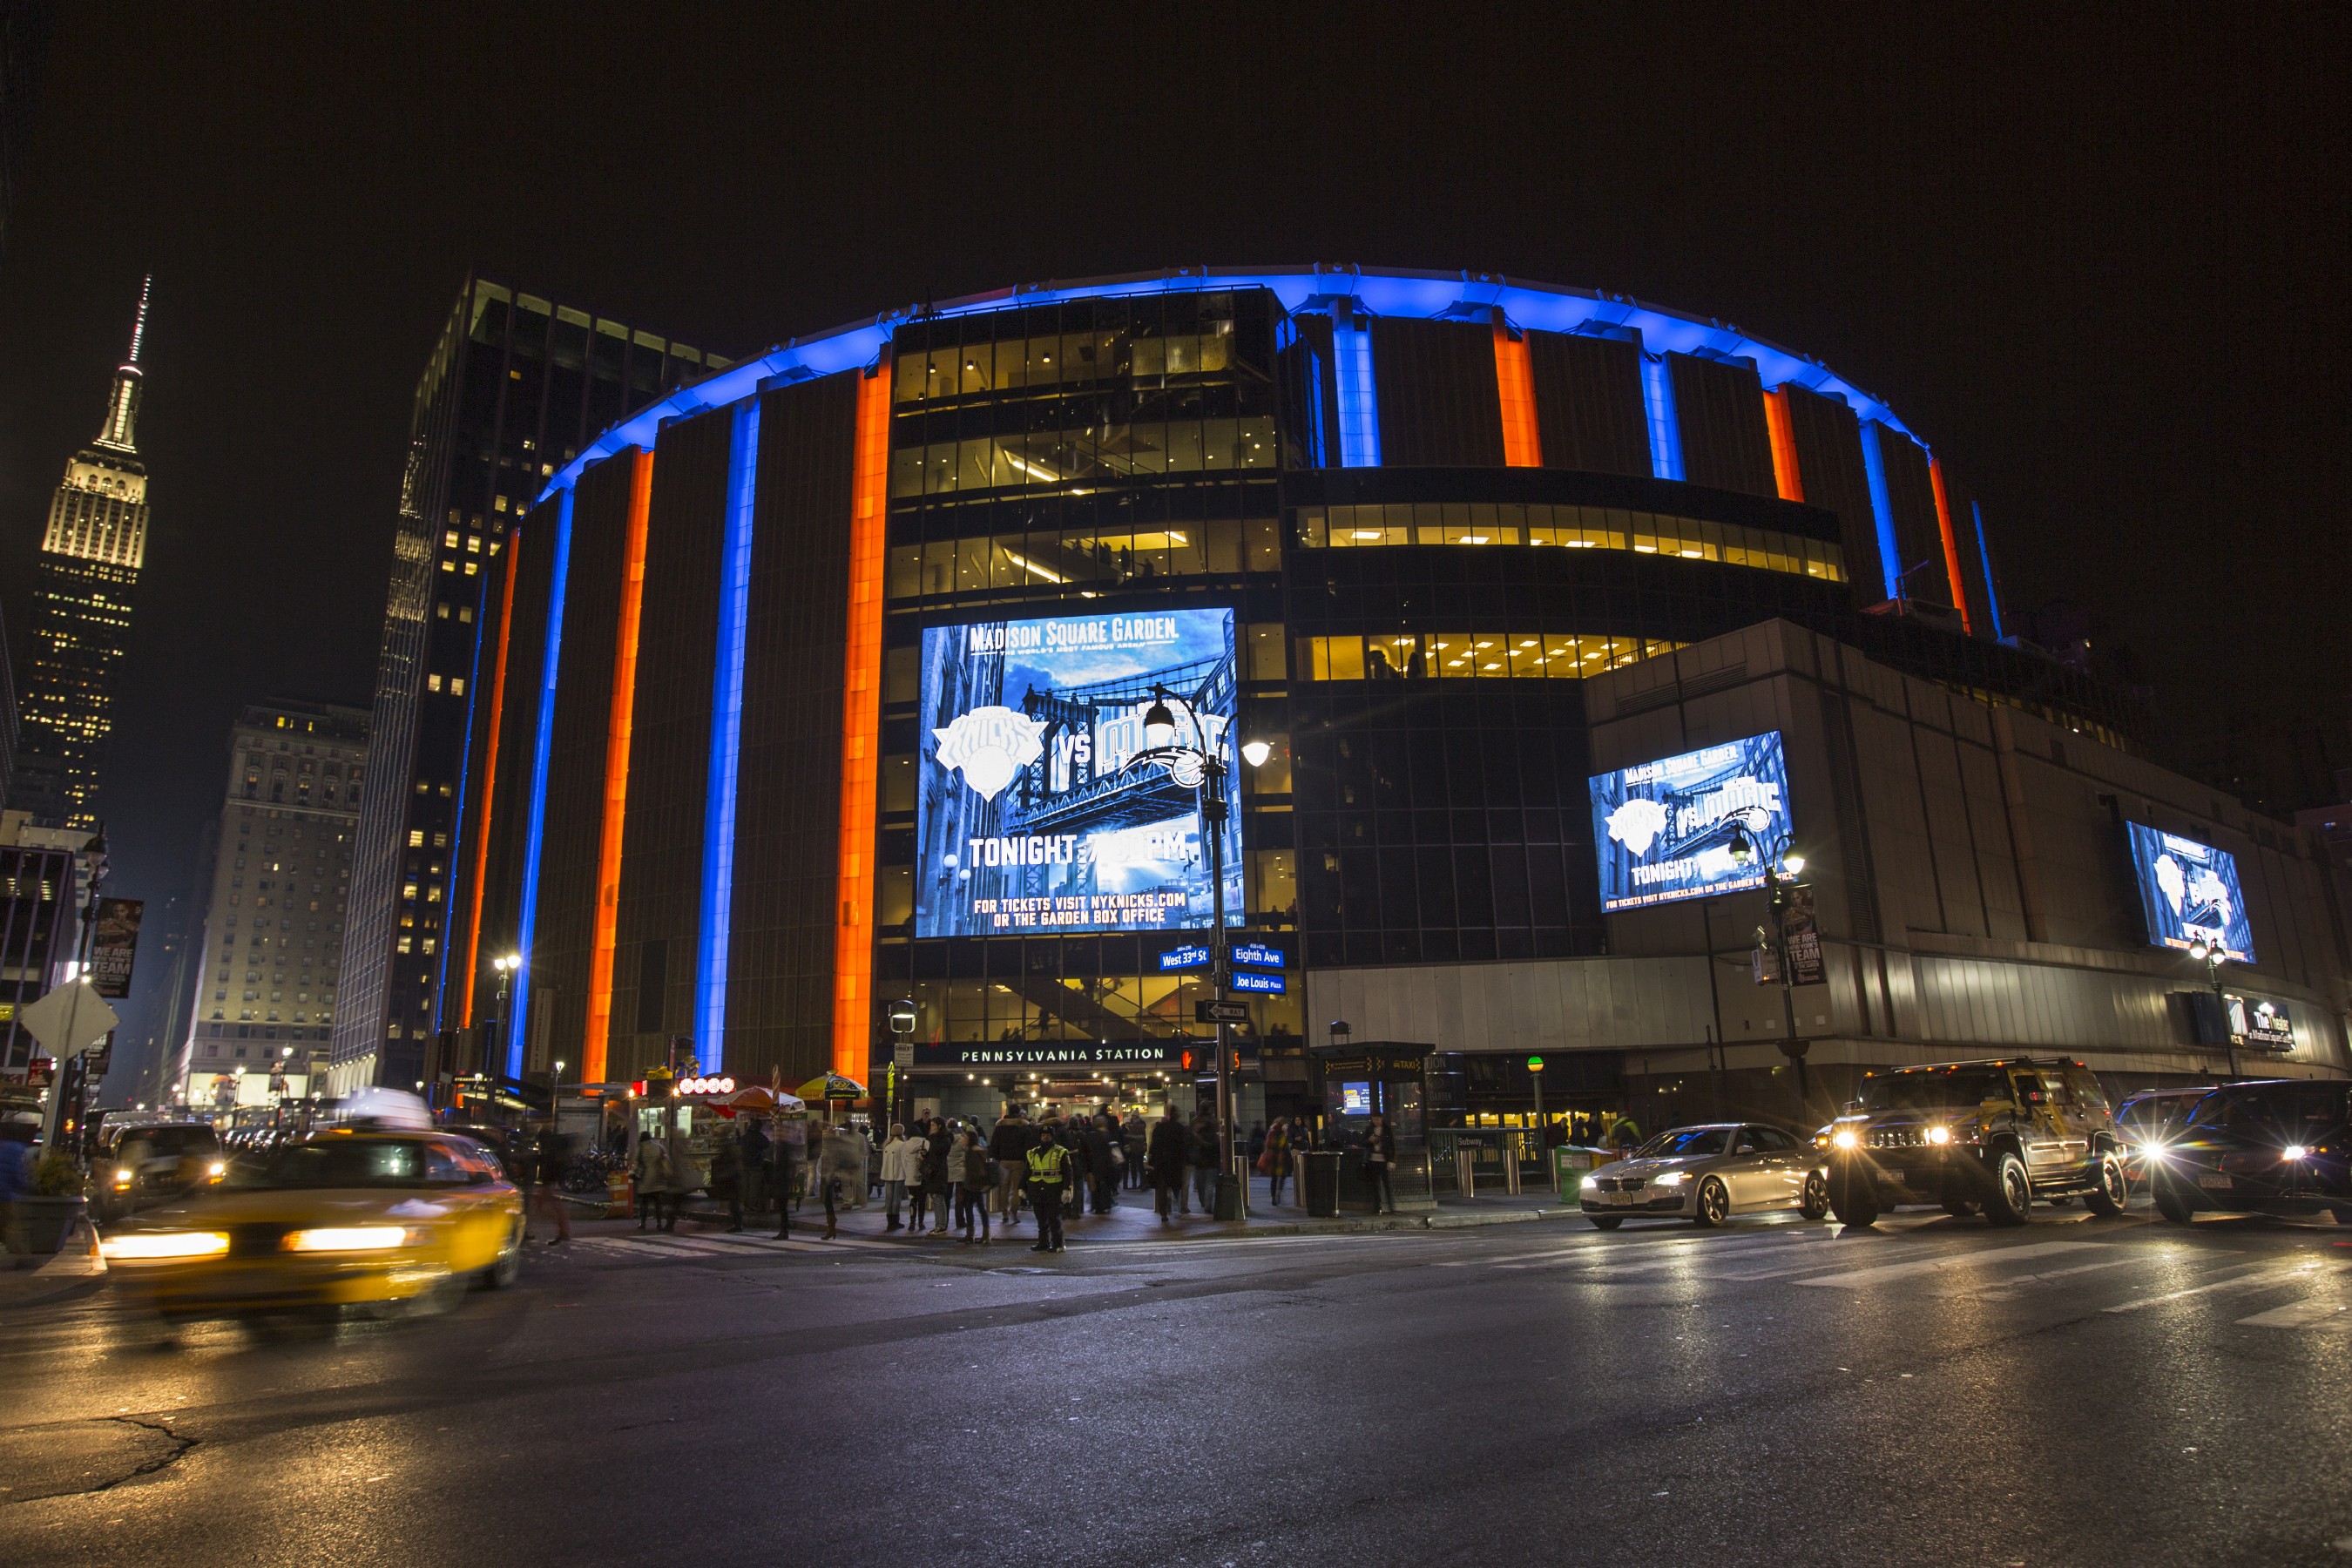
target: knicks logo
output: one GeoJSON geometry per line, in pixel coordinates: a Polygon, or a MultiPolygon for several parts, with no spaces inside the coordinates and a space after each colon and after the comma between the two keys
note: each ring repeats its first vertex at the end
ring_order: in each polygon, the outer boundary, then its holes
{"type": "Polygon", "coordinates": [[[933,731],[937,739],[936,758],[942,766],[960,771],[967,786],[990,801],[1022,770],[1043,755],[1045,723],[1003,706],[986,706],[959,715],[949,727],[933,731]]]}

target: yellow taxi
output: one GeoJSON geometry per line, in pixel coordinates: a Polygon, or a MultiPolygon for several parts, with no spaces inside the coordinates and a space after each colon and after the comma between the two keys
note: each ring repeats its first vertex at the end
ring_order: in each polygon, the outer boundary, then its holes
{"type": "Polygon", "coordinates": [[[469,1140],[426,1131],[383,1131],[336,1129],[233,1163],[219,1183],[173,1205],[147,1210],[100,1239],[114,1287],[171,1316],[361,1305],[429,1310],[449,1306],[469,1282],[495,1289],[512,1282],[519,1270],[525,1221],[521,1197],[488,1152],[469,1140]]]}

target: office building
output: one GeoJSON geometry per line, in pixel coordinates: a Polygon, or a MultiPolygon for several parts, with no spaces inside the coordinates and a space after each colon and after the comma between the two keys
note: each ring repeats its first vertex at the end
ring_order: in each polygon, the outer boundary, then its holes
{"type": "Polygon", "coordinates": [[[590,437],[634,409],[731,362],[501,283],[469,279],[460,292],[416,388],[370,726],[374,787],[362,810],[333,1060],[338,1089],[378,1082],[405,1087],[420,1077],[437,1019],[460,1027],[471,1000],[463,966],[452,976],[457,994],[444,995],[449,953],[444,933],[463,800],[485,775],[470,742],[490,721],[502,693],[484,689],[482,628],[498,605],[485,597],[515,521],[556,469],[582,451],[590,437]]]}
{"type": "Polygon", "coordinates": [[[223,807],[206,839],[213,848],[209,874],[200,885],[201,923],[186,949],[196,980],[163,1089],[167,1099],[222,1110],[306,1096],[326,1065],[341,985],[349,901],[361,812],[367,795],[367,713],[356,708],[282,700],[246,706],[232,731],[223,807]]]}
{"type": "Polygon", "coordinates": [[[85,958],[87,929],[95,914],[97,889],[106,875],[107,860],[102,837],[87,831],[42,825],[24,812],[0,810],[0,1085],[24,1082],[34,1058],[50,1054],[17,1020],[20,1011],[73,976],[85,958]]]}
{"type": "Polygon", "coordinates": [[[481,804],[455,847],[454,950],[524,953],[525,994],[504,1024],[509,1072],[624,1083],[685,1051],[703,1071],[790,1084],[828,1068],[873,1084],[889,1003],[913,1014],[913,1076],[947,1111],[991,1110],[1009,1082],[1082,1100],[1123,1078],[1186,1079],[1204,1061],[1197,944],[1219,906],[1261,953],[1244,989],[1250,1089],[1268,1108],[1309,1090],[1297,1058],[1334,1023],[1441,1064],[1431,1079],[1525,1097],[1528,1055],[1547,1058],[1554,1106],[1667,1105],[1675,1078],[1713,1073],[1726,1108],[1809,1117],[1870,1066],[2032,1048],[2077,1053],[2123,1080],[2188,1079],[2229,1051],[2181,998],[2213,988],[2193,945],[2224,952],[2220,987],[2263,1017],[2277,1071],[2345,1066],[2343,891],[2312,837],[2232,806],[2168,769],[2135,695],[2006,637],[1984,517],[1956,468],[1885,404],[1815,360],[1721,324],[1612,295],[1474,274],[1309,268],[1168,273],[1017,288],[803,337],[636,411],[555,468],[503,557],[481,680],[508,694],[479,747],[481,804]],[[1819,952],[1785,997],[1757,948],[1771,883],[1801,862],[1819,952]],[[1203,753],[1232,781],[1230,826],[1206,827],[1203,753]]]}
{"type": "Polygon", "coordinates": [[[12,805],[51,825],[94,830],[100,824],[100,770],[144,551],[148,521],[147,473],[136,448],[136,426],[143,380],[139,361],[148,307],[148,289],[143,284],[128,355],[116,371],[104,422],[96,440],[71,458],[53,500],[37,566],[30,662],[23,699],[12,805]]]}

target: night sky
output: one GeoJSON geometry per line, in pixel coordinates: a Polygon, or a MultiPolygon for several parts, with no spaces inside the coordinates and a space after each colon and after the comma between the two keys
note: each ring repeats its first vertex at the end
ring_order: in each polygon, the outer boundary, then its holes
{"type": "Polygon", "coordinates": [[[1201,263],[1328,261],[1481,270],[1610,289],[1722,321],[1815,355],[1888,402],[1981,497],[2009,611],[2066,597],[2101,615],[2189,741],[2230,717],[2283,733],[2346,717],[2347,132],[2352,26],[2334,5],[1969,8],[1547,6],[1515,21],[1456,7],[1153,6],[824,7],[821,23],[754,20],[748,7],[107,5],[75,3],[58,24],[0,279],[0,596],[21,656],[33,555],[61,465],[95,434],[143,271],[156,274],[142,437],[155,516],[106,791],[117,892],[159,900],[186,887],[239,701],[282,694],[368,703],[410,401],[426,353],[469,267],[730,355],[905,304],[1029,280],[1201,263]]]}

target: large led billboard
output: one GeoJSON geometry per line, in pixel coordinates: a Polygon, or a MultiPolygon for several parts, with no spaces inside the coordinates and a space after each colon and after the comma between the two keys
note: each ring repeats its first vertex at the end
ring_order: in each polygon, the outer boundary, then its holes
{"type": "Polygon", "coordinates": [[[2137,823],[2126,823],[2128,844],[2150,943],[2184,951],[2200,939],[2219,948],[2229,960],[2251,963],[2255,960],[2251,927],[2233,856],[2225,850],[2137,823]]]}
{"type": "Polygon", "coordinates": [[[1591,777],[1590,788],[1603,910],[1612,911],[1762,887],[1766,863],[1788,849],[1791,830],[1781,734],[1771,731],[1591,777]],[[1743,835],[1751,848],[1744,865],[1734,860],[1732,847],[1743,835]]]}
{"type": "MultiPolygon", "coordinates": [[[[1229,799],[1237,785],[1230,744],[1236,689],[1234,613],[1216,608],[1064,616],[931,627],[922,634],[915,925],[917,937],[1154,931],[1212,926],[1213,893],[1194,786],[1200,775],[1181,758],[1145,755],[1144,721],[1158,689],[1171,692],[1176,746],[1213,749],[1223,761],[1229,799]]],[[[1239,809],[1228,813],[1224,850],[1227,924],[1244,919],[1239,809]]]]}

